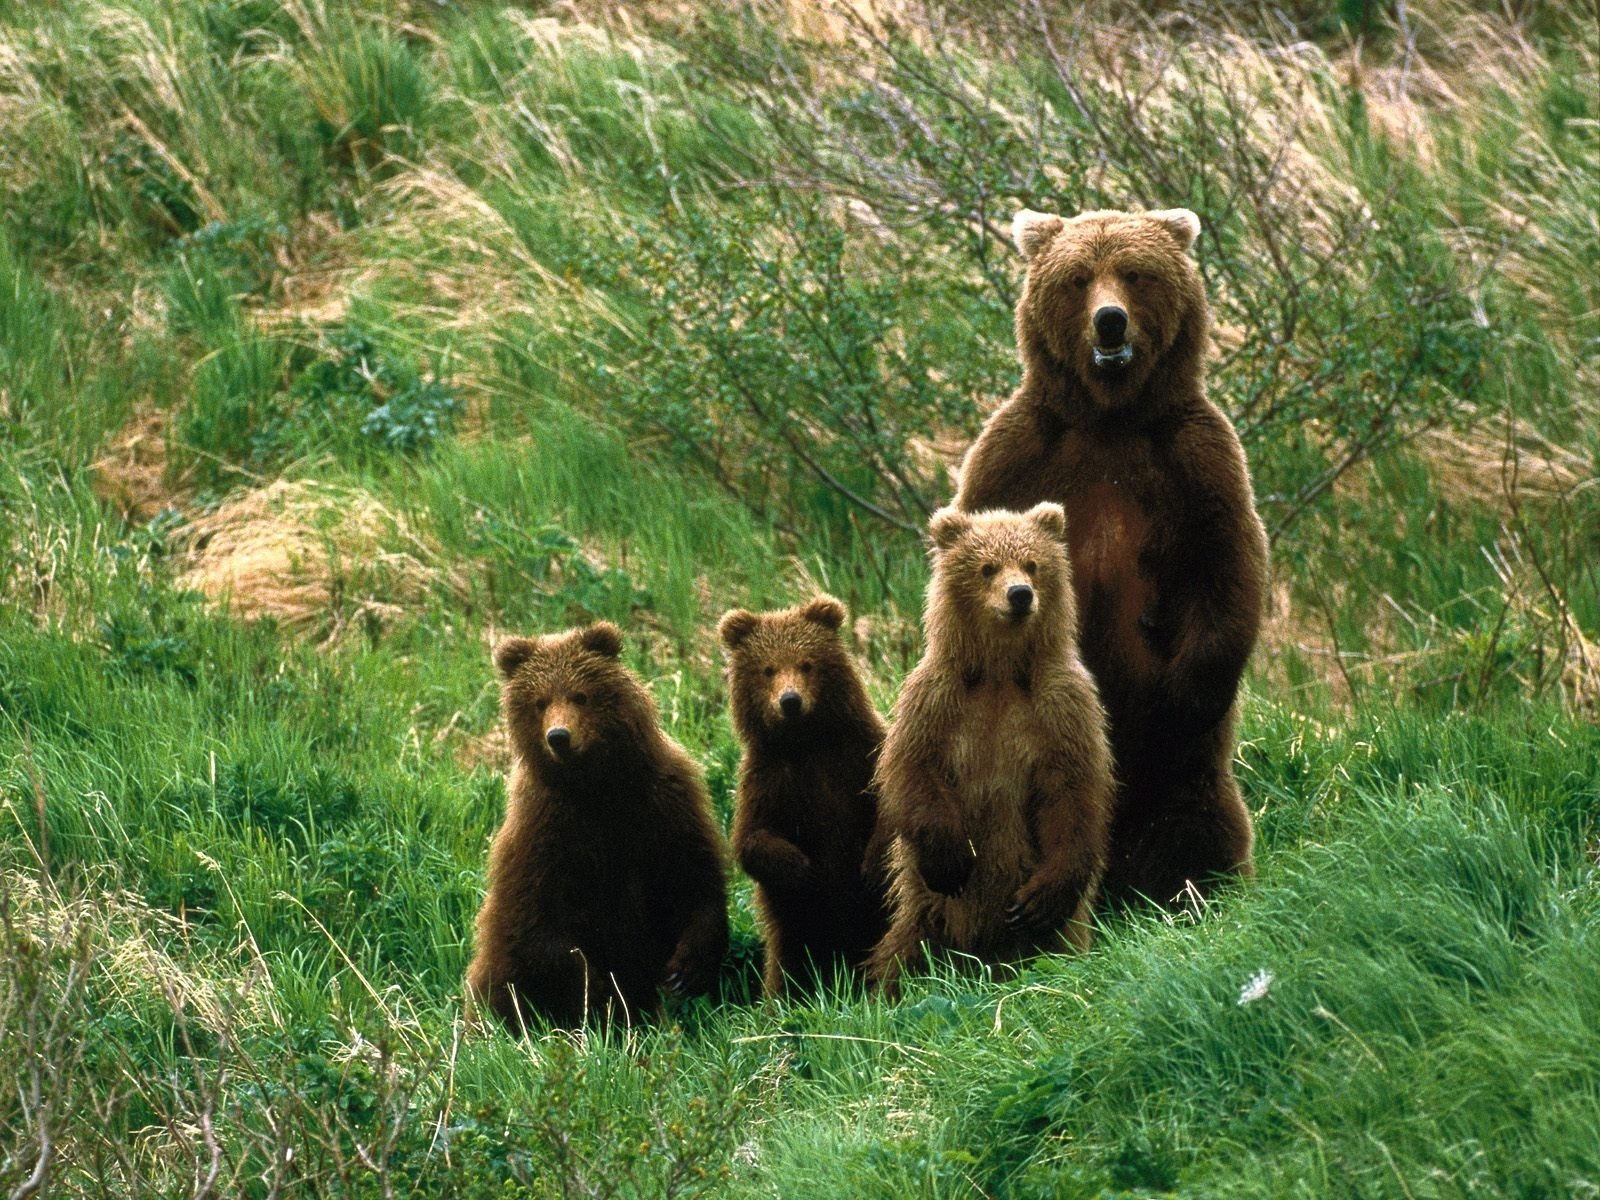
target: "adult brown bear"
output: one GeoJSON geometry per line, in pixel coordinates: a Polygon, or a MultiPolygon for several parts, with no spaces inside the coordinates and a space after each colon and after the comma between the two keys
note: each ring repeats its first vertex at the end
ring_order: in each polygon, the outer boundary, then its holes
{"type": "Polygon", "coordinates": [[[1244,452],[1230,422],[1206,397],[1202,370],[1210,315],[1198,270],[1186,253],[1200,229],[1195,214],[1181,209],[1142,213],[1090,212],[1071,219],[1024,210],[1012,227],[1028,272],[1015,323],[1025,375],[1015,395],[992,415],[962,466],[957,504],[961,509],[1024,508],[1045,499],[1063,504],[1082,626],[1081,648],[1107,711],[1119,786],[1104,894],[1115,905],[1142,896],[1167,905],[1227,874],[1251,874],[1252,826],[1232,772],[1238,682],[1259,633],[1266,591],[1267,543],[1254,505],[1244,452]]]}

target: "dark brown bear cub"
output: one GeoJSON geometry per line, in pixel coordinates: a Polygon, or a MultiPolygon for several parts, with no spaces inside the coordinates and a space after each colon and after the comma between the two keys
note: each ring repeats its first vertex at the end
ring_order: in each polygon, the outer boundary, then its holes
{"type": "Polygon", "coordinates": [[[1237,686],[1258,634],[1265,600],[1267,548],[1240,442],[1226,417],[1206,397],[1202,370],[1210,315],[1198,270],[1186,252],[1200,229],[1195,214],[1181,209],[1146,213],[1090,212],[1073,219],[1023,211],[1013,224],[1016,241],[1029,266],[1015,324],[1025,373],[1017,393],[992,415],[963,465],[957,505],[968,512],[1054,501],[1064,506],[1082,631],[1082,652],[1106,708],[1119,787],[1104,894],[1117,905],[1141,896],[1167,905],[1227,874],[1251,873],[1252,827],[1232,771],[1237,686]]]}
{"type": "Polygon", "coordinates": [[[620,662],[621,636],[616,626],[602,621],[586,628],[534,639],[506,638],[495,647],[494,660],[503,679],[502,702],[514,756],[506,819],[490,850],[488,892],[477,920],[476,955],[466,976],[470,1004],[487,1006],[515,1031],[538,1017],[568,1027],[594,1016],[629,1021],[658,1009],[661,991],[687,996],[708,991],[715,980],[728,939],[723,854],[700,769],[660,728],[654,703],[640,680],[620,662]]]}
{"type": "Polygon", "coordinates": [[[732,841],[736,859],[756,883],[756,900],[766,941],[765,990],[773,996],[792,986],[808,991],[841,970],[858,971],[886,926],[884,845],[876,839],[878,802],[870,781],[885,729],[838,631],[847,615],[842,603],[824,595],[796,608],[761,615],[735,609],[723,617],[719,630],[728,654],[727,678],[734,723],[744,748],[732,841]]]}
{"type": "Polygon", "coordinates": [[[969,515],[948,507],[933,517],[934,568],[925,613],[926,654],[905,683],[876,773],[886,823],[894,832],[891,928],[872,956],[868,975],[893,996],[901,971],[920,961],[925,943],[994,963],[1009,963],[1048,951],[1087,948],[1091,932],[1089,922],[1106,854],[1112,787],[1103,711],[1076,647],[1076,619],[1061,507],[1042,503],[1026,513],[996,512],[969,515]]]}

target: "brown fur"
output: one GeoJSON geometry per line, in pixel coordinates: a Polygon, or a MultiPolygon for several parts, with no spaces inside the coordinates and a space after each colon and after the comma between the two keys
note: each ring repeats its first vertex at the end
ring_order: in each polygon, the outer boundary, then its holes
{"type": "Polygon", "coordinates": [[[891,927],[872,957],[868,975],[892,995],[902,970],[918,962],[925,942],[996,964],[1047,952],[1088,947],[1089,920],[1106,854],[1112,787],[1104,719],[1091,677],[1077,657],[1075,608],[1060,506],[1043,503],[1025,514],[994,511],[973,516],[945,508],[933,518],[934,566],[925,615],[928,650],[905,684],[876,773],[885,820],[894,831],[891,927]],[[1015,618],[1007,604],[1008,588],[1024,583],[1035,589],[1035,608],[1026,618],[1015,618]]]}
{"type": "Polygon", "coordinates": [[[503,680],[502,703],[514,756],[506,818],[490,849],[488,893],[477,919],[476,955],[466,976],[470,1004],[487,1006],[515,1031],[537,1015],[559,1025],[576,1025],[593,1015],[632,1021],[659,1008],[661,989],[683,996],[709,991],[728,944],[723,852],[701,771],[660,728],[653,701],[640,680],[619,661],[621,634],[613,624],[602,623],[538,639],[506,638],[493,654],[503,680]],[[546,735],[555,727],[569,730],[571,748],[558,756],[546,735]]]}
{"type": "Polygon", "coordinates": [[[1076,593],[1083,621],[1081,650],[1106,707],[1120,785],[1104,894],[1119,905],[1140,895],[1169,905],[1192,885],[1203,890],[1220,874],[1251,874],[1252,828],[1232,771],[1237,686],[1260,629],[1266,595],[1267,545],[1254,505],[1244,453],[1230,422],[1205,396],[1202,361],[1210,317],[1198,271],[1185,252],[1199,228],[1192,213],[1176,210],[1155,214],[1089,213],[1071,220],[1023,212],[1013,227],[1029,268],[1015,323],[1025,374],[1017,393],[991,417],[963,465],[957,506],[968,511],[1055,501],[1065,507],[1076,593]],[[1092,313],[1105,302],[1127,310],[1133,361],[1111,372],[1094,364],[1092,313]]]}
{"type": "Polygon", "coordinates": [[[821,595],[800,607],[762,615],[735,609],[724,616],[719,629],[728,654],[727,680],[734,723],[744,748],[732,839],[735,858],[756,883],[756,901],[765,937],[765,989],[774,996],[793,986],[809,991],[842,968],[859,973],[886,925],[886,846],[878,837],[878,801],[870,780],[886,729],[838,632],[846,616],[842,603],[821,595]],[[792,691],[800,711],[785,715],[779,699],[792,691]]]}

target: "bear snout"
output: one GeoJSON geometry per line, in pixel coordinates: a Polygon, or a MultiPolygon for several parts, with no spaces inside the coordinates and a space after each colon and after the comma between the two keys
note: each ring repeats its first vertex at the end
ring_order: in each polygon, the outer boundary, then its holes
{"type": "Polygon", "coordinates": [[[1112,350],[1119,347],[1125,342],[1128,325],[1128,315],[1125,309],[1116,305],[1103,305],[1094,312],[1093,323],[1098,344],[1112,350]]]}
{"type": "Polygon", "coordinates": [[[1028,614],[1033,607],[1035,596],[1033,588],[1026,584],[1014,584],[1007,588],[1006,595],[1006,600],[1012,614],[1020,617],[1028,614]]]}
{"type": "Polygon", "coordinates": [[[559,758],[570,752],[572,743],[571,731],[564,726],[556,726],[546,730],[545,739],[551,751],[559,758]]]}
{"type": "Polygon", "coordinates": [[[791,719],[797,717],[803,712],[804,705],[802,695],[793,689],[789,689],[782,692],[778,698],[778,705],[783,717],[791,719]]]}

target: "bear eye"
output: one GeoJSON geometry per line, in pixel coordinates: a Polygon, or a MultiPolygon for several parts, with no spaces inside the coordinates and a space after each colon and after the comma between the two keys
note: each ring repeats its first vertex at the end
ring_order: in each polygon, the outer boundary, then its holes
{"type": "Polygon", "coordinates": [[[587,704],[589,698],[587,694],[583,692],[577,692],[572,697],[573,703],[579,706],[583,706],[587,704]]]}
{"type": "Polygon", "coordinates": [[[765,677],[770,678],[774,677],[776,673],[776,667],[769,665],[763,668],[763,673],[765,677]]]}
{"type": "Polygon", "coordinates": [[[1144,277],[1139,271],[1125,271],[1123,277],[1125,282],[1131,285],[1138,284],[1144,277]]]}
{"type": "Polygon", "coordinates": [[[991,563],[985,563],[981,570],[983,577],[990,578],[997,574],[998,570],[997,564],[991,563]]]}
{"type": "Polygon", "coordinates": [[[1087,275],[1080,273],[1072,276],[1070,282],[1074,288],[1081,290],[1087,287],[1089,280],[1087,275]]]}
{"type": "Polygon", "coordinates": [[[535,710],[542,712],[549,704],[548,698],[538,698],[534,704],[535,710]]]}
{"type": "Polygon", "coordinates": [[[1035,574],[1037,570],[1037,562],[1030,560],[1023,564],[1023,570],[1030,576],[1035,574]]]}
{"type": "Polygon", "coordinates": [[[804,674],[809,674],[813,667],[813,663],[806,661],[808,662],[802,662],[799,666],[800,671],[804,674]]]}

